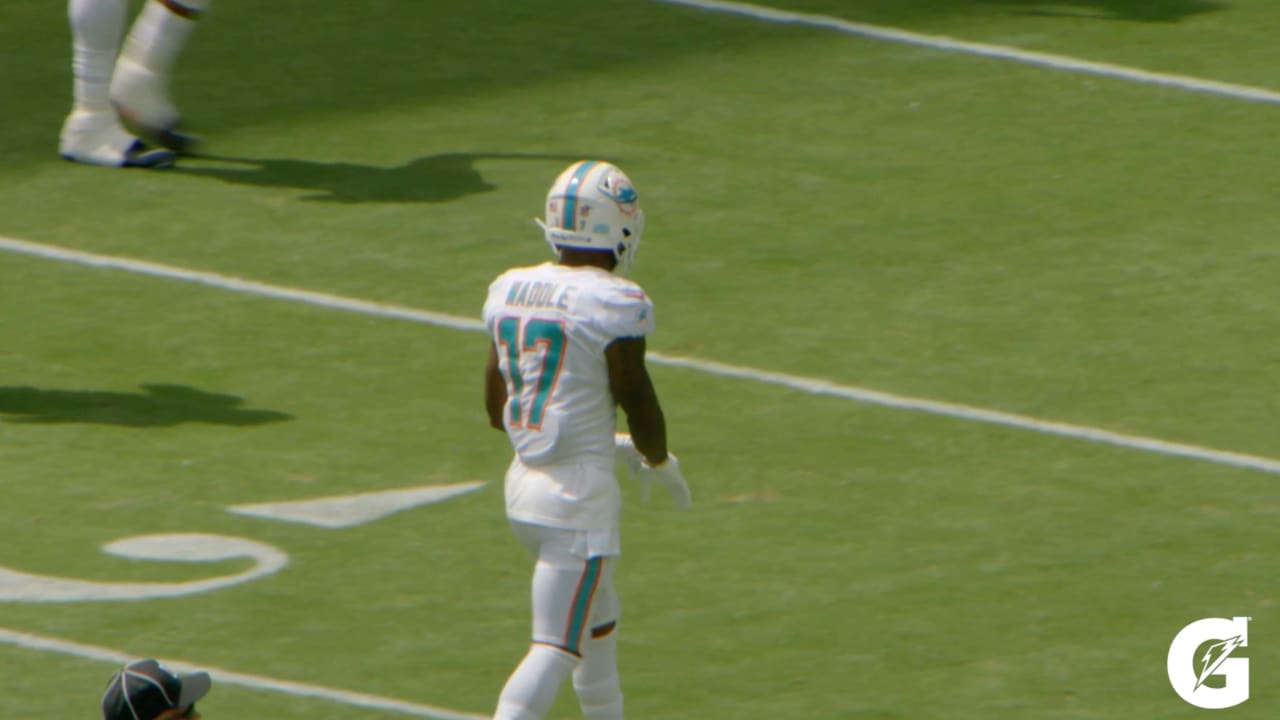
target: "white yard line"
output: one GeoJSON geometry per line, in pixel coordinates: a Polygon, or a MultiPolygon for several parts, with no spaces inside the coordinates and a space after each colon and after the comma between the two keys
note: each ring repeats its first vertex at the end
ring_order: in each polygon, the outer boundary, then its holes
{"type": "MultiPolygon", "coordinates": [[[[892,394],[855,386],[842,385],[825,380],[761,370],[707,360],[651,352],[647,355],[654,364],[690,369],[720,377],[735,378],[784,387],[816,395],[976,422],[998,425],[1163,455],[1193,459],[1227,466],[1280,474],[1280,460],[1186,444],[953,403],[892,394]]],[[[306,290],[276,286],[207,272],[197,271],[123,257],[103,255],[0,236],[0,251],[98,268],[119,270],[198,284],[239,293],[285,300],[334,309],[460,330],[484,331],[483,324],[479,320],[306,290]]]]}
{"type": "Polygon", "coordinates": [[[1158,454],[1195,459],[1235,467],[1280,474],[1280,460],[1114,432],[1102,429],[940,401],[891,394],[859,387],[839,385],[828,381],[757,370],[704,360],[662,356],[660,363],[666,365],[691,368],[723,377],[733,377],[786,387],[817,395],[823,395],[892,408],[915,411],[964,420],[1005,426],[1158,454]]]}
{"type": "Polygon", "coordinates": [[[760,21],[824,29],[862,37],[1039,66],[1061,71],[1081,73],[1261,103],[1280,104],[1280,92],[1268,89],[1145,70],[998,45],[965,41],[943,36],[922,34],[893,28],[855,22],[829,16],[781,10],[765,6],[718,0],[650,0],[656,2],[745,17],[760,21]]]}
{"type": "MultiPolygon", "coordinates": [[[[215,685],[227,685],[280,693],[298,697],[313,698],[358,707],[399,713],[434,720],[485,720],[492,716],[471,714],[433,706],[363,693],[243,673],[176,660],[160,659],[161,664],[179,673],[202,671],[210,673],[215,685]]],[[[67,655],[117,665],[121,665],[140,658],[114,649],[83,644],[57,638],[31,634],[0,627],[0,644],[12,645],[29,650],[67,655]]]]}

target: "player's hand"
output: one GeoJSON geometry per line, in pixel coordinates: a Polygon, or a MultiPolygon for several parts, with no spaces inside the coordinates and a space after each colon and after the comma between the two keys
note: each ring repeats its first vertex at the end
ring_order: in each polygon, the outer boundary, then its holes
{"type": "Polygon", "coordinates": [[[668,453],[667,458],[660,464],[652,465],[643,459],[641,463],[640,477],[648,483],[652,482],[661,485],[673,499],[676,508],[681,510],[688,509],[692,502],[690,489],[683,477],[678,460],[674,454],[668,453]]]}
{"type": "Polygon", "coordinates": [[[640,482],[642,487],[641,498],[642,504],[647,504],[652,483],[657,482],[671,495],[678,509],[688,509],[691,505],[691,493],[681,471],[676,457],[669,453],[665,461],[657,465],[651,465],[637,449],[631,436],[626,433],[615,433],[615,446],[618,456],[623,462],[629,479],[640,482]]]}

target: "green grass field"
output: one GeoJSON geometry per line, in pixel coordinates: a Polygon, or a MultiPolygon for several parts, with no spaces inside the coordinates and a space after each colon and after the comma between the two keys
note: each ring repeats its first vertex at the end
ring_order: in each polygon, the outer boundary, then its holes
{"type": "MultiPolygon", "coordinates": [[[[1175,696],[1164,667],[1173,635],[1196,618],[1251,616],[1251,699],[1222,717],[1275,718],[1280,677],[1280,531],[1280,137],[1280,105],[637,0],[215,3],[182,59],[175,93],[206,154],[167,172],[116,171],[62,162],[56,133],[70,104],[69,40],[63,3],[14,0],[1,4],[0,238],[474,320],[495,274],[549,256],[531,220],[559,169],[582,156],[614,160],[635,180],[649,219],[634,275],[657,303],[654,376],[696,504],[687,514],[626,489],[620,654],[629,717],[700,720],[1000,718],[1149,720],[1206,714],[1175,696]],[[1118,434],[1120,444],[1036,431],[1053,422],[1118,434]],[[911,410],[851,399],[851,387],[925,401],[911,410]],[[931,403],[1017,415],[1014,425],[958,417],[931,403]],[[828,383],[812,393],[779,384],[771,373],[828,383]],[[1136,447],[1136,437],[1195,447],[1194,453],[1136,447]],[[1252,457],[1253,470],[1213,452],[1252,457]]],[[[0,270],[0,570],[100,583],[180,583],[253,571],[254,559],[162,563],[105,555],[103,545],[143,534],[203,533],[252,540],[289,556],[280,572],[208,592],[128,601],[0,602],[0,718],[92,718],[113,661],[85,646],[338,692],[305,695],[226,677],[199,706],[208,720],[308,720],[431,717],[392,700],[484,716],[526,645],[528,563],[502,518],[501,479],[510,447],[487,426],[481,399],[483,334],[157,276],[5,249],[0,270]],[[475,481],[481,490],[335,530],[230,513],[230,507],[475,481]],[[343,690],[386,700],[360,707],[343,690]],[[78,644],[37,647],[31,636],[78,644]]],[[[770,0],[770,7],[1168,74],[1280,90],[1280,5],[1270,0],[770,0]]],[[[580,717],[566,687],[553,718],[580,717]]]]}

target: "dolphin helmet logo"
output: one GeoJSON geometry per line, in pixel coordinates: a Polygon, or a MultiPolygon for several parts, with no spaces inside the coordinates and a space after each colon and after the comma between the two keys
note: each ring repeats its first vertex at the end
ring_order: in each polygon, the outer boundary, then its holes
{"type": "Polygon", "coordinates": [[[634,213],[637,205],[638,195],[636,191],[625,178],[612,174],[605,174],[600,184],[600,193],[616,203],[624,214],[629,215],[634,213]]]}

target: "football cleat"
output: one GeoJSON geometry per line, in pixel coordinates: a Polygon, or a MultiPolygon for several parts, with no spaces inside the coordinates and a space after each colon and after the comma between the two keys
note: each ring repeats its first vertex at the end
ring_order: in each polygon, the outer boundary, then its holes
{"type": "Polygon", "coordinates": [[[169,95],[167,78],[152,72],[141,65],[125,57],[121,57],[117,62],[110,87],[110,95],[112,103],[120,117],[148,140],[178,153],[190,153],[198,142],[198,137],[179,130],[180,114],[169,95]]]}
{"type": "Polygon", "coordinates": [[[122,112],[122,117],[136,127],[140,133],[156,144],[177,154],[192,154],[201,141],[198,136],[184,132],[175,128],[169,128],[165,129],[148,127],[132,119],[122,112]]]}
{"type": "Polygon", "coordinates": [[[127,167],[157,169],[163,169],[172,168],[176,161],[176,154],[172,151],[167,149],[147,147],[141,140],[137,140],[131,148],[126,152],[122,167],[127,167]]]}
{"type": "Polygon", "coordinates": [[[81,163],[112,167],[133,167],[158,169],[172,167],[175,161],[175,154],[168,150],[150,148],[124,129],[113,112],[78,112],[71,113],[65,122],[60,135],[59,154],[65,159],[81,163]]]}
{"type": "Polygon", "coordinates": [[[545,240],[556,254],[564,247],[611,251],[618,263],[617,270],[623,273],[630,269],[640,242],[644,223],[644,212],[639,208],[637,192],[629,179],[620,169],[608,162],[585,159],[571,165],[558,176],[547,194],[544,219],[534,219],[544,232],[545,240]]]}

